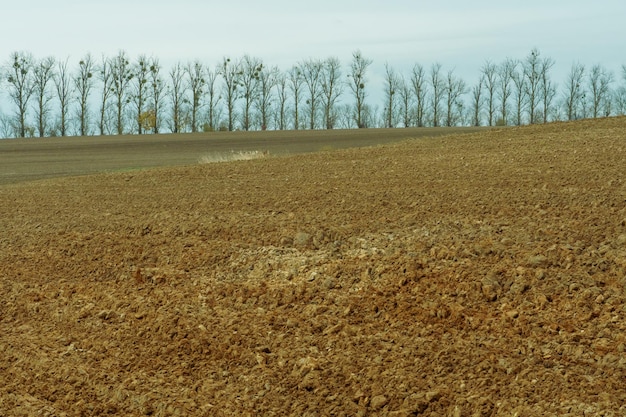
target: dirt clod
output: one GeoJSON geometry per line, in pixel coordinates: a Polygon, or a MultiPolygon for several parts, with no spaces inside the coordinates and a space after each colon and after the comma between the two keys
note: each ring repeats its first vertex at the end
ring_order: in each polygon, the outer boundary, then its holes
{"type": "Polygon", "coordinates": [[[377,410],[383,408],[388,402],[389,401],[387,397],[383,395],[378,395],[371,398],[370,403],[370,407],[375,410],[377,410]]]}

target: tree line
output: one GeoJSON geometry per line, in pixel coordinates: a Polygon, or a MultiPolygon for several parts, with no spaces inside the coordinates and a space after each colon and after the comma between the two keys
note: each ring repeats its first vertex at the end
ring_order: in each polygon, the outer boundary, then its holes
{"type": "Polygon", "coordinates": [[[485,61],[475,84],[469,85],[451,69],[445,70],[439,62],[429,65],[415,64],[409,73],[401,73],[386,63],[379,103],[368,100],[372,91],[369,72],[373,61],[357,50],[352,55],[349,65],[345,69],[337,57],[302,60],[287,70],[265,64],[261,58],[246,55],[237,59],[225,58],[212,67],[197,60],[176,64],[168,70],[164,69],[157,58],[144,55],[131,59],[125,51],[96,59],[88,53],[72,68],[68,59],[38,58],[27,52],[14,52],[0,70],[0,93],[9,105],[8,112],[0,112],[0,137],[46,137],[50,136],[197,132],[206,131],[361,128],[372,127],[475,126],[518,125],[626,114],[626,64],[617,78],[599,63],[590,67],[575,62],[560,87],[552,78],[554,59],[543,56],[537,48],[521,59],[508,58],[500,62],[485,61]]]}

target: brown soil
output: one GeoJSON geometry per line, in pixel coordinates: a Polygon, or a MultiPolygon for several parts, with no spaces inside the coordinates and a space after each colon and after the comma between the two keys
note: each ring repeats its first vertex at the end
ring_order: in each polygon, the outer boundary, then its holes
{"type": "Polygon", "coordinates": [[[208,416],[465,416],[626,415],[626,292],[626,118],[616,118],[407,141],[400,144],[255,160],[26,182],[0,186],[0,416],[99,416],[103,415],[208,416]]]}

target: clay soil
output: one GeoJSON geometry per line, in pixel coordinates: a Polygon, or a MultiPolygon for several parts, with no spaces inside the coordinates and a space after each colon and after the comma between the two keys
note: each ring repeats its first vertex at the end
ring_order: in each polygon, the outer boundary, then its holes
{"type": "Polygon", "coordinates": [[[259,159],[20,182],[0,186],[0,416],[416,416],[618,416],[626,414],[626,118],[615,118],[409,140],[398,144],[259,159]]]}

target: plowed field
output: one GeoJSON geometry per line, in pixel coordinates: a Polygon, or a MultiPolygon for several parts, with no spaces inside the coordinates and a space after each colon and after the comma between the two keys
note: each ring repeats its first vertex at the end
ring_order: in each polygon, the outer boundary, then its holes
{"type": "Polygon", "coordinates": [[[396,142],[411,137],[428,137],[482,131],[489,128],[471,127],[451,128],[364,129],[340,130],[233,132],[219,132],[184,134],[139,135],[41,138],[32,138],[16,140],[0,140],[0,185],[24,181],[107,172],[114,172],[149,168],[191,165],[206,160],[227,158],[252,152],[268,153],[275,156],[306,153],[339,149],[379,145],[396,142]]]}
{"type": "Polygon", "coordinates": [[[467,135],[412,139],[398,144],[259,159],[41,180],[0,185],[0,415],[5,416],[422,416],[622,416],[626,410],[626,118],[609,119],[486,131],[467,135]]]}

